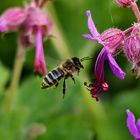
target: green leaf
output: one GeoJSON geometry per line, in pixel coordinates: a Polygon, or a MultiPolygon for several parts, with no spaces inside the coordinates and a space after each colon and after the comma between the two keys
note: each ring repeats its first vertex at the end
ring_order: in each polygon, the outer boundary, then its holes
{"type": "Polygon", "coordinates": [[[19,109],[21,105],[29,109],[29,114],[30,114],[28,119],[29,121],[28,125],[26,126],[27,130],[29,126],[32,123],[37,122],[35,123],[40,122],[46,126],[47,128],[47,132],[41,136],[40,135],[41,139],[54,139],[55,135],[52,134],[58,129],[57,136],[58,134],[58,139],[77,139],[77,137],[79,137],[84,140],[85,139],[90,140],[90,138],[94,135],[94,131],[91,128],[89,124],[88,119],[83,121],[83,114],[88,111],[84,104],[83,98],[81,94],[81,87],[77,79],[75,86],[71,79],[67,79],[67,89],[66,91],[67,93],[64,99],[62,99],[62,82],[61,80],[59,85],[56,89],[52,88],[43,90],[44,89],[40,89],[40,84],[42,79],[37,79],[33,77],[31,77],[24,82],[18,92],[17,96],[18,100],[17,105],[19,109]]]}
{"type": "Polygon", "coordinates": [[[24,126],[28,115],[28,111],[27,108],[20,108],[20,110],[15,110],[12,112],[5,115],[1,115],[0,124],[0,138],[3,140],[22,140],[24,137],[24,126]]]}

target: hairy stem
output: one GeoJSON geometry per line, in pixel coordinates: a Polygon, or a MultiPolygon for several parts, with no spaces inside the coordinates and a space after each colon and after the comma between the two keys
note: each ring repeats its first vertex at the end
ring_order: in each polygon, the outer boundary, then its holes
{"type": "Polygon", "coordinates": [[[132,9],[137,19],[137,22],[140,22],[140,12],[138,7],[135,1],[134,1],[131,3],[132,9]]]}
{"type": "Polygon", "coordinates": [[[38,0],[34,0],[34,1],[37,7],[38,5],[39,7],[39,1],[38,0]]]}
{"type": "Polygon", "coordinates": [[[48,3],[48,7],[45,9],[47,9],[47,13],[50,15],[51,19],[54,24],[53,23],[52,35],[54,35],[54,38],[52,38],[52,43],[53,43],[56,50],[57,51],[60,58],[63,59],[65,58],[66,59],[71,56],[71,54],[69,48],[70,48],[66,38],[62,30],[61,26],[57,17],[57,16],[56,12],[52,3],[48,3]]]}
{"type": "Polygon", "coordinates": [[[129,32],[130,34],[133,29],[133,27],[129,27],[131,28],[126,29],[124,32],[125,35],[129,34],[129,32]]]}
{"type": "Polygon", "coordinates": [[[6,113],[11,111],[13,106],[15,97],[15,93],[18,87],[19,82],[22,70],[25,56],[25,48],[23,48],[23,47],[19,45],[19,47],[17,49],[17,53],[15,59],[13,71],[11,81],[8,89],[7,89],[5,97],[4,110],[6,113]]]}
{"type": "Polygon", "coordinates": [[[43,7],[48,0],[42,0],[42,1],[39,6],[41,9],[43,7]]]}

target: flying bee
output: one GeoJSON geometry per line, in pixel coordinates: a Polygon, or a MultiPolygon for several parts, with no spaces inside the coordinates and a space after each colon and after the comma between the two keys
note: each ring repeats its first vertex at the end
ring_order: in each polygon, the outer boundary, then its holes
{"type": "Polygon", "coordinates": [[[83,68],[84,68],[81,62],[85,60],[92,59],[88,57],[85,57],[81,59],[77,58],[78,57],[74,57],[70,59],[68,59],[62,64],[51,71],[45,76],[42,82],[41,87],[43,89],[48,88],[53,86],[57,87],[58,86],[58,82],[63,78],[64,78],[63,85],[63,97],[65,96],[66,88],[66,82],[65,82],[67,78],[71,77],[75,84],[75,80],[73,75],[76,73],[78,73],[78,75],[82,67],[83,68]]]}

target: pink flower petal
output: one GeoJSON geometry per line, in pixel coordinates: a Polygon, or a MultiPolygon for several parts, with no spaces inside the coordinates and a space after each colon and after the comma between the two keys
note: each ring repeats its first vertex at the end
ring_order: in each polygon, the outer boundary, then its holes
{"type": "Polygon", "coordinates": [[[26,13],[23,9],[16,7],[14,8],[12,8],[7,10],[1,15],[0,20],[0,31],[4,32],[5,31],[14,30],[18,28],[18,27],[22,25],[26,18],[26,13]]]}
{"type": "Polygon", "coordinates": [[[135,121],[135,117],[133,113],[128,109],[127,109],[126,113],[127,111],[127,126],[132,136],[137,139],[140,138],[140,134],[137,128],[135,121]]]}
{"type": "Polygon", "coordinates": [[[109,52],[107,56],[108,56],[108,58],[110,67],[112,71],[118,78],[123,79],[124,79],[125,75],[125,74],[119,66],[113,57],[109,52]]]}
{"type": "Polygon", "coordinates": [[[140,119],[138,119],[137,123],[136,121],[137,128],[140,134],[140,119]]]}
{"type": "Polygon", "coordinates": [[[43,50],[42,39],[42,30],[40,26],[39,25],[37,29],[36,40],[36,52],[35,65],[34,70],[35,68],[35,74],[44,75],[48,74],[47,73],[47,71],[46,67],[44,54],[43,50]]]}
{"type": "Polygon", "coordinates": [[[87,13],[88,19],[88,27],[92,35],[95,37],[100,35],[98,32],[92,19],[90,10],[89,10],[85,13],[87,13]]]}
{"type": "Polygon", "coordinates": [[[83,34],[82,36],[87,39],[90,40],[95,41],[99,41],[97,39],[88,34],[83,34]]]}

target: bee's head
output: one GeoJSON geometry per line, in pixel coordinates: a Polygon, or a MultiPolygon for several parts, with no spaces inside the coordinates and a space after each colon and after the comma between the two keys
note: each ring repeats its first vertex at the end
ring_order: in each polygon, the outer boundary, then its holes
{"type": "Polygon", "coordinates": [[[76,57],[74,57],[72,58],[74,65],[75,63],[75,67],[76,65],[80,70],[80,68],[84,68],[82,64],[80,59],[76,57]]]}

